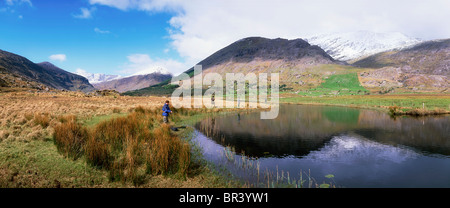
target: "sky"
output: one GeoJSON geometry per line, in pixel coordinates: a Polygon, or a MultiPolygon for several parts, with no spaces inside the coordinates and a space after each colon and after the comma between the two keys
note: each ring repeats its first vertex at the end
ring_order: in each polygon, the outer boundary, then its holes
{"type": "Polygon", "coordinates": [[[425,40],[450,38],[450,0],[444,0],[326,0],[149,0],[0,0],[0,49],[21,55],[36,63],[48,61],[63,69],[74,73],[79,71],[127,76],[152,70],[162,66],[175,75],[185,71],[216,51],[242,38],[253,36],[272,38],[307,38],[315,35],[364,30],[376,32],[400,32],[408,36],[425,40]]]}

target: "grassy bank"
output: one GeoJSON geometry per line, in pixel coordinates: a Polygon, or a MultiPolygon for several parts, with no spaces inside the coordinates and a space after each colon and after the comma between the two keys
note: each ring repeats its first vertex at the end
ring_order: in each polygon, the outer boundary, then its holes
{"type": "Polygon", "coordinates": [[[379,109],[388,112],[394,108],[398,114],[421,115],[426,115],[445,114],[450,113],[450,95],[445,94],[441,95],[437,94],[407,94],[403,95],[355,95],[333,96],[309,96],[287,95],[280,99],[280,102],[284,103],[305,104],[335,105],[339,106],[358,107],[379,109]]]}
{"type": "MultiPolygon", "coordinates": [[[[7,96],[0,101],[2,109],[0,123],[0,187],[50,188],[91,187],[154,187],[167,188],[188,187],[192,188],[239,187],[237,183],[228,181],[211,171],[202,162],[195,150],[189,151],[192,147],[188,140],[189,129],[175,132],[163,125],[159,107],[165,98],[161,98],[156,103],[154,98],[100,98],[48,97],[37,97],[27,94],[23,96],[7,96]],[[146,107],[138,107],[139,102],[146,107]],[[35,114],[25,109],[31,109],[35,114]]],[[[208,112],[204,109],[192,110],[179,109],[173,114],[172,121],[177,122],[208,112]]]]}

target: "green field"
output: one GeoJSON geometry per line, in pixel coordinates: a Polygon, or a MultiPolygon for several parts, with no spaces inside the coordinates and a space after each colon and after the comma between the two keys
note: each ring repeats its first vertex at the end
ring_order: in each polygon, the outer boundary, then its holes
{"type": "Polygon", "coordinates": [[[359,81],[357,73],[349,73],[347,74],[338,74],[332,75],[325,79],[325,80],[321,85],[316,88],[311,89],[299,93],[300,95],[309,96],[335,95],[362,95],[370,92],[362,86],[359,81]]]}

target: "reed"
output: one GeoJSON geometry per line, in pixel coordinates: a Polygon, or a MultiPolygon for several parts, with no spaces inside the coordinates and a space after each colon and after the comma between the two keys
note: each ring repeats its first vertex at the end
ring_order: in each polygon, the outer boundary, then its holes
{"type": "Polygon", "coordinates": [[[161,127],[154,130],[154,136],[150,143],[148,147],[148,163],[147,172],[154,174],[179,174],[184,177],[186,176],[188,170],[190,165],[191,149],[189,144],[185,141],[181,140],[172,134],[170,130],[170,126],[163,124],[161,127]]]}
{"type": "Polygon", "coordinates": [[[76,159],[83,155],[83,146],[87,140],[89,134],[87,128],[83,126],[74,120],[69,120],[65,122],[58,125],[54,127],[54,132],[53,136],[54,142],[59,152],[66,156],[71,158],[76,159]]]}
{"type": "Polygon", "coordinates": [[[300,170],[298,177],[294,177],[290,172],[278,168],[278,166],[274,167],[274,170],[270,170],[266,167],[264,171],[261,170],[261,163],[259,158],[246,155],[244,151],[238,154],[233,146],[228,145],[223,148],[223,157],[230,166],[227,166],[235,171],[241,172],[239,175],[244,174],[247,180],[243,182],[245,186],[252,187],[281,188],[335,188],[336,184],[334,180],[334,175],[329,174],[324,177],[330,181],[323,181],[322,183],[318,183],[311,175],[311,170],[306,171],[300,170]]]}
{"type": "Polygon", "coordinates": [[[160,111],[157,109],[149,109],[139,106],[126,116],[118,117],[103,121],[88,129],[78,122],[75,116],[59,117],[61,123],[55,126],[54,140],[56,145],[64,155],[76,159],[84,155],[88,164],[101,169],[108,170],[110,181],[128,181],[132,182],[136,185],[143,183],[148,174],[153,175],[161,174],[166,175],[172,174],[185,178],[189,171],[191,164],[191,148],[188,142],[181,139],[171,131],[170,126],[165,124],[161,124],[160,111]]]}

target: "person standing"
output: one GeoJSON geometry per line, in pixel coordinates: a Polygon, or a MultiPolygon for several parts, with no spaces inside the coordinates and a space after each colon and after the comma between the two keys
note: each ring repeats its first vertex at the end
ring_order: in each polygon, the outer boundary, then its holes
{"type": "Polygon", "coordinates": [[[163,113],[162,112],[163,118],[164,123],[169,123],[169,114],[173,113],[172,112],[170,109],[169,105],[169,101],[167,99],[162,109],[163,113]]]}

